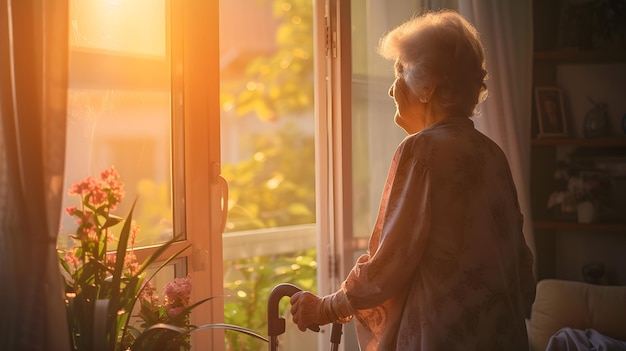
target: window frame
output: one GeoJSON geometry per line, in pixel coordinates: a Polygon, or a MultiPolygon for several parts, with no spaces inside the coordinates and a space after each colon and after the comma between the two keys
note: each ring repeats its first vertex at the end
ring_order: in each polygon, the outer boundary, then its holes
{"type": "MultiPolygon", "coordinates": [[[[175,201],[183,201],[186,242],[192,244],[188,269],[193,281],[192,302],[209,297],[217,297],[195,308],[191,315],[193,324],[198,325],[223,322],[224,316],[223,300],[219,298],[223,293],[222,241],[221,237],[223,218],[222,206],[225,189],[221,185],[219,173],[220,154],[219,53],[219,5],[217,1],[205,1],[183,0],[173,7],[173,26],[183,28],[181,32],[173,31],[172,49],[173,113],[173,119],[182,118],[183,124],[184,199],[179,198],[175,201]]],[[[217,329],[206,329],[191,334],[193,347],[199,349],[224,350],[224,331],[217,329]]]]}

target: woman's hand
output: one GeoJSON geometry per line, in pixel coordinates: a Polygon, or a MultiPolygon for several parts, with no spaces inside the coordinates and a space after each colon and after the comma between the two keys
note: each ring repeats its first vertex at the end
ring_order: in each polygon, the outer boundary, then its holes
{"type": "Polygon", "coordinates": [[[293,317],[293,322],[296,323],[301,331],[306,331],[307,327],[315,325],[320,326],[333,322],[332,317],[327,316],[325,304],[330,304],[330,295],[322,298],[308,291],[300,291],[292,296],[290,299],[291,307],[291,313],[293,317]]]}

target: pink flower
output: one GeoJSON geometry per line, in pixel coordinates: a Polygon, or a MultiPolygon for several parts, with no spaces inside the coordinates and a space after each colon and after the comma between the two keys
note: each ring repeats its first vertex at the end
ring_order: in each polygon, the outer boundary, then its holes
{"type": "Polygon", "coordinates": [[[114,210],[124,197],[125,193],[123,189],[123,182],[119,181],[120,176],[116,169],[112,165],[110,168],[103,170],[100,174],[100,178],[103,188],[108,188],[110,197],[108,198],[109,202],[110,209],[114,210]]]}
{"type": "Polygon", "coordinates": [[[97,179],[90,176],[80,181],[73,184],[70,188],[68,193],[71,195],[79,195],[85,199],[88,204],[94,207],[98,207],[104,204],[110,210],[114,210],[121,201],[125,194],[123,188],[123,182],[119,181],[119,174],[112,165],[111,167],[102,171],[97,179]]]}
{"type": "Polygon", "coordinates": [[[73,268],[73,271],[76,271],[80,265],[80,260],[76,255],[76,248],[73,249],[68,251],[67,251],[64,256],[64,261],[73,268]]]}
{"type": "Polygon", "coordinates": [[[133,276],[137,274],[139,270],[140,265],[139,264],[136,256],[133,251],[128,251],[130,252],[127,252],[124,258],[124,264],[127,268],[129,272],[129,274],[133,276]]]}
{"type": "Polygon", "coordinates": [[[136,238],[140,230],[140,226],[138,225],[133,225],[131,230],[130,243],[130,247],[133,248],[134,248],[136,240],[136,238]]]}
{"type": "Polygon", "coordinates": [[[159,302],[158,295],[156,288],[154,287],[150,281],[145,281],[143,284],[140,295],[140,299],[147,301],[154,311],[157,307],[159,302]]]}
{"type": "Polygon", "coordinates": [[[88,194],[93,189],[98,186],[97,185],[96,180],[92,177],[88,177],[78,182],[73,184],[70,188],[68,192],[71,195],[79,195],[83,196],[88,194]]]}
{"type": "Polygon", "coordinates": [[[66,213],[70,216],[74,216],[77,210],[78,210],[76,206],[70,206],[65,209],[66,213]]]}
{"type": "Polygon", "coordinates": [[[165,295],[172,301],[184,301],[189,299],[191,293],[192,287],[191,277],[190,276],[183,278],[175,278],[174,282],[166,284],[165,289],[165,295]]]}
{"type": "Polygon", "coordinates": [[[185,308],[181,306],[179,307],[173,307],[167,308],[167,310],[168,316],[173,318],[179,315],[184,309],[185,308]]]}
{"type": "Polygon", "coordinates": [[[105,204],[108,199],[108,195],[106,191],[101,187],[101,184],[97,184],[99,185],[95,187],[91,190],[90,195],[88,198],[88,202],[94,207],[98,207],[103,204],[105,204]]]}
{"type": "Polygon", "coordinates": [[[86,223],[86,224],[80,227],[79,228],[76,234],[77,234],[78,239],[82,241],[91,241],[98,242],[99,240],[94,225],[89,223],[86,223]]]}
{"type": "Polygon", "coordinates": [[[173,282],[166,284],[164,289],[165,299],[164,305],[170,316],[173,317],[179,314],[185,308],[189,306],[192,287],[191,277],[182,278],[176,278],[173,282]]]}
{"type": "Polygon", "coordinates": [[[117,171],[114,166],[110,166],[112,167],[103,170],[100,174],[100,179],[111,188],[114,188],[122,185],[122,183],[118,181],[120,177],[118,172],[117,171]]]}
{"type": "Polygon", "coordinates": [[[75,221],[79,226],[77,234],[81,240],[91,239],[92,241],[95,237],[95,241],[98,241],[96,231],[95,216],[93,212],[85,210],[83,213],[82,217],[78,217],[75,221]]]}
{"type": "Polygon", "coordinates": [[[111,254],[106,254],[105,259],[105,264],[107,268],[113,269],[115,265],[116,259],[116,254],[114,253],[109,253],[111,254]]]}

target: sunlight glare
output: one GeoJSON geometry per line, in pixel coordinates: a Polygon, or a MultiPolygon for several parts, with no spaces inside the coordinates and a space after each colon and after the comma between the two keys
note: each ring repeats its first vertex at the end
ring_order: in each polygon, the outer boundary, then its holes
{"type": "Polygon", "coordinates": [[[166,12],[165,0],[142,0],[126,1],[112,0],[108,1],[90,0],[71,0],[70,16],[71,30],[70,43],[75,48],[110,51],[130,55],[165,57],[166,49],[166,12]]]}

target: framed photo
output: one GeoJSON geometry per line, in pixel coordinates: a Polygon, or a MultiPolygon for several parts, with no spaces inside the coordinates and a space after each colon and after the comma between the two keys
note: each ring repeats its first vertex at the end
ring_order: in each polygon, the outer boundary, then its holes
{"type": "Polygon", "coordinates": [[[565,111],[563,101],[562,93],[560,89],[556,87],[535,87],[535,95],[539,129],[539,137],[564,137],[568,136],[567,130],[567,124],[565,116],[565,111]]]}

